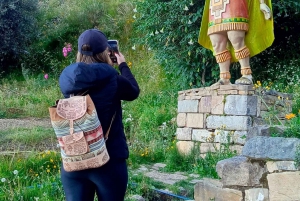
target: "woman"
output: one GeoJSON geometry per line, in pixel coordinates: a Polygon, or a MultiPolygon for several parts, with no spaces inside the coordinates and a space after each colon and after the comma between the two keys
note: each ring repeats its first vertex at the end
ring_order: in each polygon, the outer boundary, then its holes
{"type": "Polygon", "coordinates": [[[91,29],[83,32],[78,39],[78,47],[77,62],[65,68],[61,74],[59,80],[60,89],[65,97],[87,91],[94,103],[103,129],[103,133],[106,133],[110,126],[109,137],[106,142],[106,145],[110,158],[109,162],[98,168],[84,170],[72,172],[66,172],[63,167],[61,170],[61,178],[67,201],[93,201],[96,192],[99,201],[120,201],[124,200],[128,179],[128,175],[126,161],[129,155],[128,149],[122,123],[122,115],[121,100],[131,101],[137,98],[139,94],[139,87],[126,62],[124,57],[121,53],[115,54],[121,75],[112,67],[112,62],[109,56],[107,37],[100,31],[96,29],[91,29]],[[114,113],[116,117],[113,119],[114,113]],[[112,124],[110,128],[111,120],[112,124]]]}

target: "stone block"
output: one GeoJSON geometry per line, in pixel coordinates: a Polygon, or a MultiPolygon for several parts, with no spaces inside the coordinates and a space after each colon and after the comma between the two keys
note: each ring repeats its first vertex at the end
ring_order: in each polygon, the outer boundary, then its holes
{"type": "Polygon", "coordinates": [[[230,145],[229,148],[233,153],[234,151],[237,155],[241,155],[243,147],[244,146],[238,145],[230,145]]]}
{"type": "Polygon", "coordinates": [[[179,153],[183,155],[187,155],[190,154],[194,147],[194,142],[188,141],[178,141],[176,144],[177,149],[179,153]]]}
{"type": "Polygon", "coordinates": [[[185,127],[186,125],[186,115],[187,117],[186,113],[178,113],[177,117],[176,121],[177,119],[177,126],[180,127],[185,127]]]}
{"type": "Polygon", "coordinates": [[[210,113],[211,111],[211,107],[212,97],[210,96],[204,96],[206,97],[202,97],[200,100],[199,107],[199,113],[210,113]]]}
{"type": "Polygon", "coordinates": [[[195,201],[212,201],[210,200],[219,201],[242,201],[243,199],[243,195],[241,191],[227,188],[222,188],[222,183],[217,180],[207,179],[203,179],[194,186],[194,195],[195,201]]]}
{"type": "Polygon", "coordinates": [[[178,97],[178,101],[183,101],[185,98],[185,94],[179,94],[178,97]]]}
{"type": "Polygon", "coordinates": [[[191,100],[200,100],[202,97],[203,96],[191,96],[191,100]]]}
{"type": "Polygon", "coordinates": [[[297,147],[298,146],[300,145],[300,139],[294,138],[271,137],[269,137],[257,136],[252,138],[247,141],[243,148],[242,155],[243,155],[250,158],[260,160],[267,160],[272,159],[270,160],[292,161],[295,159],[295,155],[297,147]]]}
{"type": "Polygon", "coordinates": [[[246,142],[248,132],[246,131],[235,131],[232,137],[233,139],[233,141],[235,144],[244,145],[246,142]]]}
{"type": "Polygon", "coordinates": [[[237,85],[233,84],[231,85],[220,85],[220,90],[235,90],[246,91],[255,90],[255,88],[251,85],[237,85]]]}
{"type": "Polygon", "coordinates": [[[248,130],[249,127],[252,126],[252,120],[250,116],[221,116],[211,115],[206,118],[206,125],[208,129],[219,129],[225,126],[225,129],[228,130],[248,130]]]}
{"type": "Polygon", "coordinates": [[[185,113],[189,112],[194,113],[192,112],[197,113],[198,111],[199,101],[197,100],[181,100],[183,101],[178,101],[178,113],[185,113]]]}
{"type": "Polygon", "coordinates": [[[270,201],[299,201],[300,199],[300,171],[296,171],[298,172],[288,172],[276,173],[268,174],[267,177],[269,189],[269,197],[270,201]]]}
{"type": "Polygon", "coordinates": [[[237,156],[235,157],[219,161],[217,164],[216,169],[219,176],[224,187],[240,186],[247,187],[260,186],[260,180],[267,171],[266,168],[257,162],[255,162],[251,163],[247,158],[248,157],[241,156],[237,156]]]}
{"type": "Polygon", "coordinates": [[[265,188],[255,188],[251,189],[245,190],[245,201],[269,201],[269,190],[265,188]]]}
{"type": "Polygon", "coordinates": [[[192,134],[192,140],[195,141],[203,142],[207,142],[207,138],[211,137],[212,132],[209,131],[205,129],[193,129],[192,134]]]}
{"type": "Polygon", "coordinates": [[[294,161],[267,161],[266,165],[267,167],[268,172],[273,173],[273,172],[290,171],[297,171],[296,165],[294,161]]]}
{"type": "Polygon", "coordinates": [[[215,138],[214,140],[215,142],[224,143],[229,143],[233,142],[232,134],[231,136],[232,131],[229,131],[216,129],[214,133],[215,134],[215,138]]]}
{"type": "Polygon", "coordinates": [[[220,143],[201,143],[200,148],[200,152],[201,154],[211,152],[215,152],[219,150],[220,150],[220,143]]]}
{"type": "Polygon", "coordinates": [[[256,116],[257,114],[257,105],[258,97],[256,96],[236,95],[228,95],[226,98],[224,110],[225,114],[230,115],[245,115],[256,116]]]}
{"type": "Polygon", "coordinates": [[[196,128],[204,128],[204,116],[203,114],[195,113],[187,113],[187,120],[186,125],[187,127],[196,128]]]}
{"type": "Polygon", "coordinates": [[[238,90],[216,90],[218,91],[218,95],[237,95],[238,94],[238,90]]]}
{"type": "Polygon", "coordinates": [[[223,96],[212,96],[211,105],[211,114],[220,114],[220,115],[224,114],[224,103],[225,97],[223,96]]]}
{"type": "Polygon", "coordinates": [[[177,138],[177,140],[183,140],[190,141],[192,138],[192,128],[177,128],[176,134],[177,138]]]}

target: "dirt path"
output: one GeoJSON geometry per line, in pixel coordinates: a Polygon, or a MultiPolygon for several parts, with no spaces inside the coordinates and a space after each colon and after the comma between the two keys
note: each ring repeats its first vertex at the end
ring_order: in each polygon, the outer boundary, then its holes
{"type": "Polygon", "coordinates": [[[22,119],[0,119],[0,131],[2,130],[6,130],[8,129],[21,127],[22,128],[29,128],[37,126],[46,127],[51,127],[51,123],[49,118],[26,118],[22,119]]]}

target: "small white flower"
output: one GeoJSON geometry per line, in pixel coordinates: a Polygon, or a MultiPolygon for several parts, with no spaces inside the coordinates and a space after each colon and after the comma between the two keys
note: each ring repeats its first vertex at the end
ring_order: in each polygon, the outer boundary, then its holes
{"type": "Polygon", "coordinates": [[[189,20],[188,23],[189,25],[193,23],[189,20]]]}
{"type": "Polygon", "coordinates": [[[137,8],[134,8],[133,11],[134,12],[136,13],[137,12],[137,8]]]}
{"type": "Polygon", "coordinates": [[[152,32],[151,31],[150,36],[154,36],[154,33],[152,32]]]}
{"type": "Polygon", "coordinates": [[[34,197],[35,201],[38,201],[39,199],[39,197],[34,197]]]}
{"type": "Polygon", "coordinates": [[[150,49],[152,48],[148,47],[148,51],[152,50],[150,49]]]}
{"type": "Polygon", "coordinates": [[[192,38],[188,43],[189,45],[193,45],[194,43],[192,40],[192,38]]]}
{"type": "Polygon", "coordinates": [[[136,17],[137,16],[133,15],[133,18],[136,19],[136,17]]]}
{"type": "Polygon", "coordinates": [[[17,175],[18,174],[18,170],[15,170],[14,169],[13,174],[17,175]]]}
{"type": "Polygon", "coordinates": [[[6,182],[6,178],[2,178],[1,181],[2,182],[4,182],[2,183],[6,182]]]}
{"type": "Polygon", "coordinates": [[[132,45],[132,50],[136,50],[135,44],[133,47],[132,45]]]}
{"type": "Polygon", "coordinates": [[[125,123],[132,121],[132,118],[126,118],[125,121],[125,123]]]}
{"type": "Polygon", "coordinates": [[[185,4],[185,6],[184,10],[187,11],[189,10],[187,6],[185,4]]]}
{"type": "Polygon", "coordinates": [[[194,5],[193,1],[191,1],[190,4],[192,7],[194,5]]]}
{"type": "Polygon", "coordinates": [[[160,33],[163,33],[164,29],[163,27],[160,31],[160,33]]]}
{"type": "Polygon", "coordinates": [[[159,34],[159,33],[156,29],[155,34],[159,34]]]}

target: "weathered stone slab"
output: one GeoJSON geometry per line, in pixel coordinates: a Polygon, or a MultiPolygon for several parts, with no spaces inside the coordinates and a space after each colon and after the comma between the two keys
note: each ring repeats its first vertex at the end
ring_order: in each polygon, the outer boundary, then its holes
{"type": "Polygon", "coordinates": [[[211,114],[224,114],[224,104],[225,100],[224,102],[225,97],[223,96],[212,96],[211,109],[211,114]]]}
{"type": "Polygon", "coordinates": [[[296,171],[298,172],[290,172],[276,173],[268,174],[267,177],[269,189],[269,195],[270,201],[299,201],[300,199],[300,171],[296,171]]]}
{"type": "Polygon", "coordinates": [[[212,132],[207,131],[209,130],[203,129],[193,129],[192,134],[192,140],[195,141],[203,142],[207,142],[207,138],[211,137],[212,132]]]}
{"type": "Polygon", "coordinates": [[[198,100],[181,100],[183,101],[178,101],[178,113],[182,113],[193,112],[195,113],[198,112],[198,108],[199,102],[198,100]]]}
{"type": "Polygon", "coordinates": [[[211,152],[215,152],[219,150],[220,150],[220,143],[201,143],[200,148],[200,152],[201,154],[211,152]]]}
{"type": "Polygon", "coordinates": [[[266,165],[267,167],[268,172],[272,173],[276,171],[276,172],[281,171],[297,171],[296,165],[294,161],[267,161],[266,165]]]}
{"type": "Polygon", "coordinates": [[[247,141],[243,148],[242,155],[246,156],[253,159],[264,160],[269,160],[267,159],[276,160],[280,160],[293,161],[295,158],[295,154],[297,146],[300,145],[300,139],[294,138],[269,137],[256,136],[258,137],[254,137],[247,141]]]}
{"type": "Polygon", "coordinates": [[[192,150],[194,147],[194,142],[190,141],[178,141],[176,144],[177,149],[180,154],[186,155],[190,154],[192,150]]]}
{"type": "Polygon", "coordinates": [[[176,120],[177,120],[177,126],[180,127],[185,127],[186,125],[186,113],[178,113],[176,120]]]}
{"type": "Polygon", "coordinates": [[[214,133],[215,133],[215,137],[214,142],[226,143],[230,143],[234,141],[233,140],[231,133],[232,135],[232,131],[229,131],[216,129],[214,133]]]}
{"type": "Polygon", "coordinates": [[[172,185],[179,181],[188,179],[188,177],[180,174],[178,173],[170,174],[166,173],[162,173],[156,170],[155,170],[148,172],[144,174],[144,175],[153,179],[156,181],[162,182],[163,183],[172,185]]]}
{"type": "Polygon", "coordinates": [[[204,179],[196,184],[194,187],[194,195],[195,201],[212,201],[210,200],[219,201],[241,201],[243,200],[243,196],[241,191],[232,189],[224,188],[222,188],[222,183],[217,180],[208,179],[204,179]]]}
{"type": "Polygon", "coordinates": [[[187,120],[186,125],[187,127],[196,128],[204,128],[204,114],[198,113],[187,113],[187,120]]]}
{"type": "Polygon", "coordinates": [[[221,116],[211,115],[206,118],[206,125],[208,129],[220,129],[220,128],[225,126],[225,129],[228,130],[248,130],[248,128],[252,125],[252,121],[250,116],[221,116]]]}
{"type": "Polygon", "coordinates": [[[230,115],[245,115],[256,116],[257,114],[257,106],[258,100],[257,96],[237,95],[228,95],[226,98],[226,100],[224,110],[225,114],[230,115]]]}
{"type": "Polygon", "coordinates": [[[245,201],[269,201],[269,190],[265,188],[252,188],[254,189],[245,190],[245,201]]]}
{"type": "Polygon", "coordinates": [[[215,142],[226,143],[230,143],[234,142],[235,144],[244,145],[246,141],[247,131],[230,131],[220,130],[216,129],[215,132],[215,142]]]}
{"type": "Polygon", "coordinates": [[[229,148],[233,153],[234,151],[237,155],[241,155],[243,146],[239,145],[230,145],[229,148]]]}
{"type": "Polygon", "coordinates": [[[176,132],[177,140],[189,140],[189,142],[192,138],[192,128],[177,128],[176,132]]]}
{"type": "Polygon", "coordinates": [[[251,163],[248,159],[249,158],[241,156],[237,156],[232,158],[219,161],[217,164],[216,169],[219,176],[223,185],[223,187],[238,186],[259,186],[260,184],[260,178],[261,180],[263,174],[267,172],[266,168],[257,162],[255,162],[251,163]]]}
{"type": "Polygon", "coordinates": [[[272,133],[277,133],[282,134],[286,128],[285,126],[281,126],[277,125],[273,126],[265,125],[259,125],[251,127],[250,127],[247,134],[247,140],[248,140],[254,137],[259,136],[263,136],[270,137],[272,133]]]}
{"type": "Polygon", "coordinates": [[[204,96],[206,97],[202,97],[200,100],[199,107],[199,112],[202,113],[210,113],[211,111],[211,107],[212,97],[210,96],[204,96]]]}
{"type": "Polygon", "coordinates": [[[243,145],[247,142],[246,141],[248,133],[247,131],[235,131],[232,137],[233,138],[233,142],[236,144],[243,145]]]}

